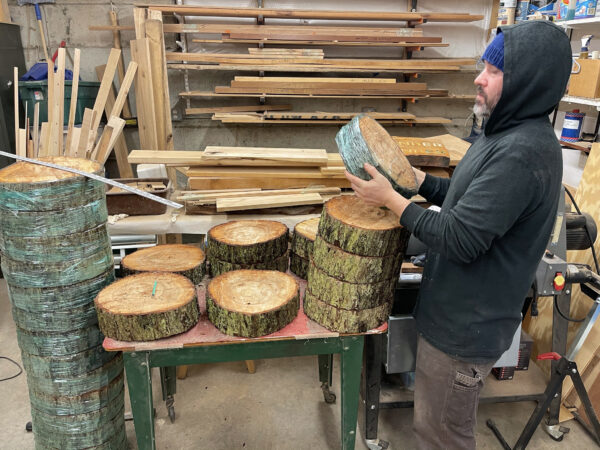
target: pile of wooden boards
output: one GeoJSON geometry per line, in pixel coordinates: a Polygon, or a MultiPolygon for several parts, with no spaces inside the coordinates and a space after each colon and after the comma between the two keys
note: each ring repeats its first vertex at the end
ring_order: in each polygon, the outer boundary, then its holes
{"type": "Polygon", "coordinates": [[[35,103],[33,124],[29,123],[26,110],[25,128],[21,130],[18,110],[18,69],[14,67],[15,136],[16,154],[33,158],[45,156],[72,156],[94,160],[104,165],[114,147],[121,176],[133,176],[131,167],[127,161],[127,151],[122,134],[125,122],[120,116],[137,69],[137,63],[131,62],[121,83],[119,92],[116,99],[112,91],[115,72],[121,57],[121,51],[117,49],[111,50],[106,66],[102,66],[103,73],[100,86],[93,109],[85,108],[81,127],[74,126],[77,103],[80,66],[80,49],[75,49],[74,54],[73,69],[66,141],[63,137],[63,128],[65,100],[65,64],[66,50],[62,47],[58,52],[56,74],[53,61],[47,61],[48,67],[48,122],[39,123],[40,107],[39,102],[35,103]],[[109,121],[98,139],[98,130],[104,111],[109,121]]]}

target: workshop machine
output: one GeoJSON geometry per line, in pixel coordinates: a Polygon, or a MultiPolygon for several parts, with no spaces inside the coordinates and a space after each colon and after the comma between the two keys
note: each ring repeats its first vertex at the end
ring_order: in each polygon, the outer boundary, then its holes
{"type": "MultiPolygon", "coordinates": [[[[552,334],[552,353],[538,355],[538,359],[552,359],[551,379],[542,395],[522,396],[497,401],[517,401],[536,400],[538,404],[513,449],[524,449],[548,410],[548,416],[543,425],[545,430],[554,440],[561,441],[568,429],[559,425],[562,382],[566,376],[571,376],[576,390],[581,399],[591,426],[576,417],[600,445],[600,426],[574,361],[575,357],[600,314],[600,281],[598,264],[593,246],[597,233],[596,225],[590,215],[580,212],[568,190],[577,212],[565,212],[564,190],[561,195],[554,228],[547,249],[539,264],[530,294],[524,303],[524,314],[530,307],[532,315],[537,315],[537,302],[543,297],[550,297],[554,300],[552,334]],[[576,319],[569,316],[572,288],[573,284],[580,284],[582,290],[592,301],[587,317],[576,319]],[[595,273],[589,266],[566,262],[566,250],[581,250],[592,248],[595,264],[595,273]],[[568,351],[566,346],[569,321],[582,322],[581,326],[568,351]]],[[[380,408],[413,407],[412,399],[390,402],[380,402],[381,382],[384,374],[400,374],[404,383],[409,383],[415,365],[417,333],[414,319],[410,313],[415,304],[421,280],[421,274],[401,274],[397,288],[394,308],[388,322],[388,334],[381,336],[371,336],[365,340],[365,359],[363,371],[362,402],[364,406],[363,431],[367,446],[373,450],[385,449],[390,444],[377,438],[378,412],[380,408]]],[[[504,449],[511,449],[493,422],[488,419],[487,424],[497,436],[504,449]]],[[[406,255],[418,253],[424,249],[412,238],[406,255]]]]}

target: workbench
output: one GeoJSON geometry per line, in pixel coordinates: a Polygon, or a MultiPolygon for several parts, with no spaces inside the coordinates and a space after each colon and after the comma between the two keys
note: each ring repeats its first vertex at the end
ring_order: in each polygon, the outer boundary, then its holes
{"type": "Polygon", "coordinates": [[[198,298],[201,316],[197,325],[185,333],[168,338],[149,342],[126,342],[105,338],[103,345],[107,351],[123,351],[124,361],[138,446],[140,450],[155,450],[155,432],[153,416],[152,380],[151,367],[159,367],[170,371],[171,375],[167,377],[167,389],[174,393],[176,380],[174,373],[175,366],[182,365],[312,355],[319,355],[319,379],[323,385],[326,401],[331,402],[336,398],[327,397],[332,371],[332,355],[338,352],[341,356],[340,376],[341,386],[341,449],[354,450],[359,400],[359,391],[364,340],[365,335],[378,335],[387,332],[387,323],[376,329],[360,334],[341,334],[329,331],[308,318],[304,313],[302,304],[306,282],[299,279],[301,298],[301,306],[297,317],[280,331],[258,338],[246,338],[229,336],[222,333],[209,322],[206,316],[205,291],[206,280],[198,286],[198,298]]]}

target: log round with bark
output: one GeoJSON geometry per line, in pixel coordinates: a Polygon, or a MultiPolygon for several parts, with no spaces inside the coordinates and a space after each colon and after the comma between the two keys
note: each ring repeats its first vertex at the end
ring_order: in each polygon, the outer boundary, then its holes
{"type": "Polygon", "coordinates": [[[167,244],[141,249],[124,257],[121,263],[124,274],[129,275],[141,272],[167,272],[176,273],[185,276],[195,284],[199,284],[204,276],[205,272],[205,256],[204,251],[197,247],[192,245],[176,244],[167,244]]]}
{"type": "Polygon", "coordinates": [[[208,253],[211,258],[238,264],[251,264],[274,260],[284,254],[288,247],[288,228],[283,223],[269,220],[242,220],[238,221],[232,221],[210,228],[208,235],[208,253]]]}
{"type": "Polygon", "coordinates": [[[291,244],[291,252],[305,259],[309,259],[312,254],[313,244],[317,234],[320,218],[312,218],[307,220],[300,222],[295,226],[291,244]]]}
{"type": "Polygon", "coordinates": [[[308,269],[310,260],[302,257],[294,253],[290,253],[290,271],[299,277],[306,280],[308,275],[308,269]]]}
{"type": "Polygon", "coordinates": [[[257,337],[270,334],[281,329],[291,322],[297,315],[299,307],[299,285],[291,275],[275,271],[238,270],[228,272],[213,279],[208,285],[206,298],[208,318],[219,330],[226,334],[247,337],[257,337]]]}
{"type": "Polygon", "coordinates": [[[199,314],[195,288],[191,281],[182,275],[160,272],[146,272],[124,278],[103,289],[98,295],[94,301],[98,315],[100,329],[107,336],[115,339],[127,341],[142,341],[159,339],[184,332],[191,328],[198,322],[199,314]]]}
{"type": "Polygon", "coordinates": [[[415,174],[408,160],[399,146],[384,128],[372,118],[364,115],[358,115],[340,130],[336,136],[336,142],[344,164],[349,172],[364,180],[370,180],[371,176],[364,170],[364,164],[368,163],[372,165],[389,180],[396,191],[407,198],[416,195],[418,190],[415,174]]]}
{"type": "Polygon", "coordinates": [[[308,286],[312,294],[318,298],[323,302],[337,308],[348,309],[367,309],[376,307],[384,303],[393,301],[394,291],[398,277],[372,283],[349,283],[330,276],[315,266],[311,261],[308,267],[308,286]]]}
{"type": "Polygon", "coordinates": [[[328,201],[323,208],[318,234],[327,242],[338,247],[347,252],[358,255],[367,256],[377,256],[396,255],[400,253],[403,257],[408,242],[409,232],[400,225],[398,216],[390,210],[368,205],[356,196],[345,195],[336,197],[328,201]]]}
{"type": "Polygon", "coordinates": [[[274,270],[286,273],[288,266],[288,256],[287,252],[281,256],[273,260],[270,260],[259,263],[249,264],[239,264],[218,260],[219,259],[209,257],[210,271],[212,277],[216,277],[224,273],[235,270],[274,270]]]}
{"type": "Polygon", "coordinates": [[[391,311],[392,303],[385,303],[373,308],[358,310],[348,310],[335,307],[323,302],[316,297],[307,289],[304,299],[304,311],[308,317],[331,331],[335,331],[341,333],[356,333],[365,332],[371,329],[376,328],[387,320],[391,311]]]}
{"type": "MultiPolygon", "coordinates": [[[[68,172],[34,164],[22,162],[18,162],[0,170],[0,197],[2,201],[0,209],[24,211],[44,211],[61,210],[67,207],[72,208],[85,205],[104,198],[105,194],[105,188],[102,182],[68,172]]],[[[103,174],[102,166],[97,162],[84,159],[60,156],[41,157],[40,160],[99,175],[103,174]]]]}
{"type": "Polygon", "coordinates": [[[346,252],[322,239],[321,236],[317,236],[314,246],[313,257],[313,261],[316,266],[331,277],[344,281],[354,283],[371,283],[384,281],[398,276],[402,261],[402,254],[398,254],[380,257],[361,256],[346,252]]]}

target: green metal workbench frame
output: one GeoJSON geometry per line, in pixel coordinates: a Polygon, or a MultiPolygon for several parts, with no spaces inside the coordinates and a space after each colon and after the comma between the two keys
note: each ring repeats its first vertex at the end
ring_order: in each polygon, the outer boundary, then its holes
{"type": "Polygon", "coordinates": [[[353,450],[355,446],[356,429],[359,401],[359,391],[364,340],[364,334],[318,338],[306,338],[294,337],[279,339],[258,339],[205,344],[199,343],[177,348],[142,350],[123,349],[125,367],[132,409],[137,442],[140,450],[152,450],[156,449],[151,369],[160,366],[164,381],[163,396],[174,393],[176,380],[174,375],[175,367],[181,365],[261,359],[296,356],[319,355],[319,376],[326,399],[332,376],[332,355],[338,352],[341,356],[340,378],[341,382],[341,448],[345,450],[353,450]]]}

